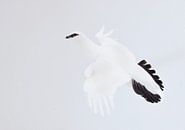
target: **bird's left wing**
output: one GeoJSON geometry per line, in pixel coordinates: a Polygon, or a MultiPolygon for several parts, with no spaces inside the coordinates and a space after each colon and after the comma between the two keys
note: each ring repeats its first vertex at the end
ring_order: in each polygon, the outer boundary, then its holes
{"type": "Polygon", "coordinates": [[[84,85],[84,90],[87,94],[89,100],[89,104],[95,114],[98,113],[102,114],[103,116],[105,112],[103,111],[106,111],[106,113],[110,114],[111,107],[112,108],[114,108],[114,104],[113,100],[115,91],[116,93],[117,88],[124,84],[129,83],[127,82],[131,81],[131,77],[115,64],[113,64],[103,59],[99,58],[87,68],[85,72],[86,79],[84,85]]]}

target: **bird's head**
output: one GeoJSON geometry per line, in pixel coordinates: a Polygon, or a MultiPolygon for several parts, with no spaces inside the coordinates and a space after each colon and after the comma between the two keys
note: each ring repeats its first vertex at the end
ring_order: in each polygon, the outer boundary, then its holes
{"type": "MultiPolygon", "coordinates": [[[[82,43],[86,43],[90,41],[89,40],[83,33],[79,32],[75,32],[77,31],[73,32],[66,36],[65,38],[68,39],[74,40],[76,42],[82,43]]],[[[84,45],[85,44],[83,44],[83,45],[84,45]]]]}
{"type": "Polygon", "coordinates": [[[81,33],[77,32],[73,32],[71,33],[64,38],[69,39],[76,39],[76,38],[81,36],[81,33]]]}

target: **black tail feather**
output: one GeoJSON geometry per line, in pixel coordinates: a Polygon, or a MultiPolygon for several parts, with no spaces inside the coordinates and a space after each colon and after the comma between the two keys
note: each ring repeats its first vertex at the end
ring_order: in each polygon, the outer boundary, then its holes
{"type": "Polygon", "coordinates": [[[160,79],[160,77],[154,73],[156,73],[156,71],[150,68],[152,67],[149,63],[148,65],[146,60],[143,60],[139,62],[138,65],[139,65],[146,71],[150,74],[153,79],[159,86],[162,91],[163,91],[164,88],[163,83],[160,79]]]}
{"type": "Polygon", "coordinates": [[[144,86],[138,82],[133,79],[132,80],[132,84],[133,88],[136,93],[136,94],[140,95],[145,98],[148,102],[154,103],[158,103],[161,99],[160,95],[151,93],[151,92],[146,89],[145,86],[144,86]]]}

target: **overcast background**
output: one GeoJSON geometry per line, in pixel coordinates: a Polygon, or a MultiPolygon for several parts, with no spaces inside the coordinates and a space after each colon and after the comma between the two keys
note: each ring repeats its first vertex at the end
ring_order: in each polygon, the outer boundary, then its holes
{"type": "Polygon", "coordinates": [[[0,129],[3,130],[185,130],[185,85],[184,81],[185,73],[185,0],[0,0],[0,129]],[[94,34],[100,29],[103,24],[108,32],[111,29],[115,29],[113,37],[118,39],[132,51],[136,54],[138,61],[142,59],[147,59],[154,67],[165,83],[165,95],[161,103],[154,105],[148,103],[142,98],[135,94],[131,88],[125,87],[120,88],[115,97],[116,108],[110,116],[101,117],[101,116],[92,114],[88,106],[87,99],[82,87],[84,79],[83,76],[83,71],[89,62],[81,52],[81,48],[73,41],[66,41],[64,37],[72,31],[82,31],[94,41],[94,34]]]}

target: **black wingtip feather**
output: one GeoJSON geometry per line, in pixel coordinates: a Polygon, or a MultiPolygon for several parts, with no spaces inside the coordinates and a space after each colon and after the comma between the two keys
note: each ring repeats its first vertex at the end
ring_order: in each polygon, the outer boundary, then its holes
{"type": "Polygon", "coordinates": [[[158,80],[157,83],[162,84],[164,83],[160,80],[158,80]]]}
{"type": "Polygon", "coordinates": [[[149,72],[153,74],[157,72],[154,70],[149,70],[149,72]]]}
{"type": "Polygon", "coordinates": [[[143,60],[139,62],[138,65],[139,65],[146,71],[150,74],[153,79],[159,86],[162,91],[164,90],[163,82],[161,81],[159,76],[155,74],[157,72],[154,70],[150,68],[152,67],[149,63],[148,65],[146,60],[143,60]]]}
{"type": "Polygon", "coordinates": [[[149,91],[141,84],[133,79],[132,81],[132,85],[134,90],[136,93],[136,94],[140,95],[145,98],[145,100],[151,103],[157,103],[161,101],[161,99],[160,95],[156,94],[154,94],[149,91]]]}
{"type": "Polygon", "coordinates": [[[143,60],[138,63],[139,65],[143,65],[147,63],[145,60],[143,60]]]}
{"type": "Polygon", "coordinates": [[[151,66],[150,64],[146,64],[145,66],[148,70],[149,68],[150,70],[151,66]]]}

